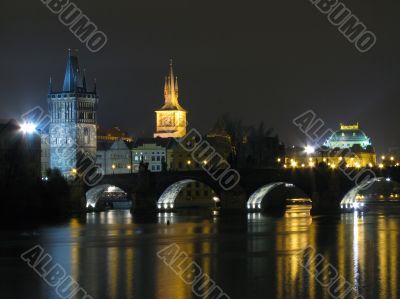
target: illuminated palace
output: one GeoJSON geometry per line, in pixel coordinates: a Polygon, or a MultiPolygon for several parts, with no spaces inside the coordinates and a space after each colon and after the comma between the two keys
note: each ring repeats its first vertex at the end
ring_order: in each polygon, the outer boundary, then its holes
{"type": "Polygon", "coordinates": [[[154,137],[168,138],[170,137],[174,138],[178,138],[182,137],[186,135],[186,119],[187,111],[180,105],[178,100],[179,96],[178,79],[174,76],[172,60],[171,59],[169,73],[165,80],[164,93],[164,97],[165,101],[163,106],[159,110],[155,111],[156,113],[156,132],[154,133],[154,137]]]}
{"type": "Polygon", "coordinates": [[[353,125],[347,125],[341,124],[340,129],[332,134],[325,142],[322,147],[311,151],[309,148],[293,147],[287,149],[287,157],[283,162],[285,167],[313,167],[320,163],[324,163],[332,168],[336,168],[339,164],[343,164],[347,167],[353,168],[372,167],[376,165],[376,154],[370,139],[360,128],[359,124],[357,123],[353,125]]]}
{"type": "Polygon", "coordinates": [[[50,82],[48,100],[49,113],[51,118],[49,129],[50,152],[49,167],[52,169],[59,169],[64,176],[74,175],[78,166],[79,160],[79,154],[83,152],[95,158],[97,146],[96,138],[97,110],[98,98],[95,86],[93,91],[88,91],[86,83],[85,73],[80,69],[77,56],[69,51],[66,68],[63,87],[62,91],[54,92],[50,82]]]}

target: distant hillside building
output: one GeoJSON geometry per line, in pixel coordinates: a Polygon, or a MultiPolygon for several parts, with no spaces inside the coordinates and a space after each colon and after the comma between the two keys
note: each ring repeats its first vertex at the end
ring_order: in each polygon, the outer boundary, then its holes
{"type": "Polygon", "coordinates": [[[305,148],[297,147],[291,147],[286,149],[286,156],[283,162],[285,167],[290,167],[294,168],[299,167],[314,167],[319,164],[323,163],[332,168],[337,168],[340,164],[347,168],[351,168],[372,167],[376,165],[376,154],[370,139],[360,128],[358,123],[353,125],[340,125],[340,129],[332,134],[326,141],[322,147],[315,149],[313,153],[308,153],[305,148]]]}
{"type": "Polygon", "coordinates": [[[87,155],[95,159],[97,143],[96,139],[97,133],[97,107],[99,99],[96,90],[96,85],[93,91],[88,91],[85,75],[79,65],[77,56],[69,51],[67,61],[63,87],[61,91],[53,91],[51,81],[49,86],[48,103],[51,120],[49,130],[50,152],[50,159],[49,163],[51,169],[59,169],[63,175],[68,176],[73,174],[79,166],[79,160],[82,155],[87,155]]]}
{"type": "Polygon", "coordinates": [[[174,76],[173,65],[171,60],[169,73],[165,80],[164,93],[164,97],[165,101],[163,106],[159,110],[155,111],[156,113],[156,132],[154,133],[154,137],[169,138],[178,138],[182,137],[186,135],[186,119],[187,111],[180,105],[178,100],[179,96],[178,78],[174,76]]]}
{"type": "Polygon", "coordinates": [[[350,148],[354,146],[354,145],[358,145],[365,149],[369,146],[372,146],[371,141],[369,137],[359,128],[359,124],[357,123],[353,125],[348,125],[340,124],[340,129],[331,135],[324,144],[326,146],[331,149],[338,148],[342,149],[346,148],[350,148]]]}
{"type": "Polygon", "coordinates": [[[124,132],[118,127],[114,127],[110,129],[106,130],[98,126],[97,129],[97,142],[114,142],[120,139],[121,139],[127,142],[133,142],[133,137],[129,136],[126,132],[124,132]]]}

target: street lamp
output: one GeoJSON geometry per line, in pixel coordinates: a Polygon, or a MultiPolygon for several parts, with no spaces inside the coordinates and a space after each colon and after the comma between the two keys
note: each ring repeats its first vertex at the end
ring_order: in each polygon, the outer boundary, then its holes
{"type": "Polygon", "coordinates": [[[36,130],[36,125],[33,123],[24,123],[20,125],[20,130],[25,134],[31,134],[35,132],[36,130]]]}
{"type": "Polygon", "coordinates": [[[132,168],[131,165],[127,165],[127,167],[130,173],[132,173],[131,168],[132,168]]]}
{"type": "Polygon", "coordinates": [[[112,163],[113,175],[115,174],[115,170],[116,166],[117,165],[113,164],[112,163]]]}

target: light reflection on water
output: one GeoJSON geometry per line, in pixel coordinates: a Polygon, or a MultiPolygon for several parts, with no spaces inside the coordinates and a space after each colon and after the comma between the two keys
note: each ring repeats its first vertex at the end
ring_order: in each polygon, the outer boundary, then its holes
{"type": "Polygon", "coordinates": [[[400,213],[386,211],[365,214],[359,213],[312,217],[306,207],[293,207],[280,216],[261,213],[251,213],[240,215],[225,215],[210,211],[198,215],[194,212],[160,213],[142,219],[133,216],[127,211],[114,211],[87,214],[85,219],[73,219],[66,225],[49,227],[32,232],[2,232],[0,273],[3,285],[0,291],[1,298],[58,298],[54,291],[39,279],[35,273],[18,258],[19,253],[36,244],[41,244],[52,257],[86,289],[93,298],[196,298],[185,283],[157,258],[157,251],[174,242],[214,280],[232,298],[312,298],[319,299],[330,298],[327,287],[321,287],[313,277],[317,268],[311,268],[311,276],[301,265],[303,257],[302,251],[311,246],[324,256],[324,266],[331,264],[353,285],[352,298],[359,292],[366,298],[398,298],[399,272],[398,250],[400,213]],[[15,288],[17,277],[20,286],[15,288]]]}

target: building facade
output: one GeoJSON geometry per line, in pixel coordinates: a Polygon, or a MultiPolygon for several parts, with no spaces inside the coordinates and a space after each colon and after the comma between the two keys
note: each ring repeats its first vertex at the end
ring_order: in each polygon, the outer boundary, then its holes
{"type": "Polygon", "coordinates": [[[97,143],[96,141],[97,119],[97,107],[99,99],[96,90],[96,85],[93,91],[88,91],[86,83],[85,72],[80,69],[77,56],[69,51],[62,91],[53,91],[50,83],[48,98],[48,104],[51,120],[49,128],[50,154],[50,159],[49,163],[51,169],[59,169],[63,175],[67,176],[74,175],[79,167],[79,159],[89,156],[95,160],[97,143]]]}
{"type": "Polygon", "coordinates": [[[182,137],[186,135],[186,118],[187,112],[182,107],[179,103],[179,96],[178,79],[174,75],[172,60],[171,59],[169,74],[165,79],[164,94],[164,105],[160,109],[155,111],[156,115],[156,132],[154,133],[154,137],[169,138],[178,138],[182,137]]]}
{"type": "Polygon", "coordinates": [[[132,168],[134,172],[139,172],[140,164],[143,163],[147,165],[147,169],[152,172],[160,172],[166,167],[167,157],[167,149],[172,141],[171,139],[153,138],[139,138],[134,144],[132,151],[132,156],[133,166],[132,168]]]}
{"type": "Polygon", "coordinates": [[[327,147],[332,149],[337,148],[343,149],[347,148],[351,148],[356,145],[360,146],[364,149],[372,145],[370,139],[360,128],[359,123],[352,125],[348,125],[340,124],[340,130],[335,132],[328,138],[324,144],[327,147]]]}
{"type": "Polygon", "coordinates": [[[359,127],[358,123],[354,125],[340,125],[340,129],[331,135],[320,148],[316,148],[313,152],[309,152],[306,148],[298,147],[291,147],[286,149],[286,155],[285,159],[278,159],[278,163],[283,163],[283,166],[287,168],[308,167],[314,167],[322,163],[333,169],[342,166],[349,168],[374,167],[377,163],[375,150],[372,145],[371,140],[359,127]]]}

